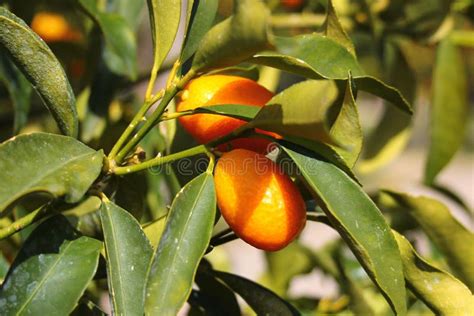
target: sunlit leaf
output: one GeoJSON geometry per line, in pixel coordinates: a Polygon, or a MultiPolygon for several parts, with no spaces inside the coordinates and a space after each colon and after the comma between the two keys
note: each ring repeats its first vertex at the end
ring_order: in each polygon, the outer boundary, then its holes
{"type": "Polygon", "coordinates": [[[146,305],[146,313],[156,315],[175,315],[185,302],[190,294],[194,278],[198,265],[208,246],[211,235],[215,217],[216,201],[214,185],[212,174],[205,172],[189,182],[178,194],[173,202],[167,221],[165,230],[158,246],[151,269],[147,286],[146,305]]]}
{"type": "Polygon", "coordinates": [[[448,208],[444,205],[436,200],[424,196],[416,197],[391,191],[383,191],[396,200],[396,202],[402,207],[402,210],[408,212],[417,221],[428,236],[445,255],[448,263],[455,273],[462,280],[472,289],[474,286],[474,255],[472,251],[472,246],[474,243],[474,234],[467,229],[452,216],[448,208]]]}
{"type": "Polygon", "coordinates": [[[357,183],[332,164],[310,157],[284,147],[285,151],[296,164],[305,180],[321,201],[324,211],[335,228],[344,239],[375,284],[379,287],[394,311],[399,314],[406,314],[406,294],[401,261],[397,245],[383,216],[377,207],[357,183]]]}
{"type": "Polygon", "coordinates": [[[415,295],[419,298],[437,315],[469,315],[474,309],[474,298],[470,290],[464,284],[448,273],[432,265],[421,257],[414,249],[405,237],[393,231],[401,252],[405,278],[409,287],[415,295]]]}
{"type": "Polygon", "coordinates": [[[260,0],[242,0],[235,3],[235,14],[211,28],[202,39],[198,47],[193,61],[192,68],[198,72],[231,66],[238,64],[256,53],[269,47],[268,35],[267,34],[269,11],[260,0]]]}
{"type": "Polygon", "coordinates": [[[48,192],[54,197],[64,197],[66,202],[73,203],[80,200],[100,173],[102,166],[102,152],[94,150],[71,137],[42,133],[20,135],[0,144],[0,183],[9,184],[0,186],[0,212],[21,197],[32,192],[48,192]]]}
{"type": "Polygon", "coordinates": [[[4,48],[18,68],[32,84],[53,116],[62,133],[69,136],[77,137],[78,129],[78,120],[75,105],[75,97],[65,73],[61,65],[52,52],[39,36],[30,29],[26,23],[3,7],[0,7],[0,46],[4,48]]]}
{"type": "Polygon", "coordinates": [[[191,14],[186,34],[181,52],[180,60],[183,62],[187,61],[195,52],[206,33],[211,27],[213,24],[217,10],[218,4],[218,0],[202,0],[200,1],[196,1],[191,4],[193,12],[191,14]]]}
{"type": "Polygon", "coordinates": [[[326,19],[322,28],[325,36],[332,39],[346,48],[351,54],[355,56],[355,49],[353,44],[351,40],[343,28],[340,22],[333,4],[333,0],[328,0],[327,7],[327,12],[326,19]]]}
{"type": "Polygon", "coordinates": [[[67,315],[71,313],[93,276],[97,268],[99,255],[102,245],[100,241],[80,235],[72,228],[63,216],[55,216],[40,225],[30,236],[21,249],[8,273],[7,277],[0,290],[0,308],[5,315],[67,315]]]}
{"type": "Polygon", "coordinates": [[[103,202],[101,207],[100,216],[104,235],[104,239],[107,256],[107,266],[109,287],[114,314],[119,315],[140,315],[144,313],[145,291],[148,271],[153,253],[152,248],[150,244],[136,219],[128,212],[111,202],[103,202]]]}
{"type": "Polygon", "coordinates": [[[425,183],[432,184],[439,173],[448,163],[461,146],[464,139],[469,109],[468,102],[468,80],[462,55],[448,37],[440,43],[438,48],[433,80],[433,95],[431,113],[431,128],[430,132],[431,140],[425,172],[425,183]]]}
{"type": "Polygon", "coordinates": [[[172,46],[178,30],[181,13],[181,0],[147,0],[154,49],[154,71],[158,71],[169,52],[172,46]]]}

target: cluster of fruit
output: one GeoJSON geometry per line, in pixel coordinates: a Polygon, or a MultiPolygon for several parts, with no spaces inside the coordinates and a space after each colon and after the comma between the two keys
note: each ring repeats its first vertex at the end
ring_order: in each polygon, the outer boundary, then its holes
{"type": "MultiPolygon", "coordinates": [[[[267,138],[236,138],[225,144],[218,145],[218,150],[225,152],[218,160],[214,173],[218,206],[223,217],[236,235],[251,245],[264,250],[275,251],[283,248],[296,238],[305,225],[306,217],[305,203],[298,189],[289,176],[283,173],[273,161],[265,156],[272,142],[267,138]]],[[[222,104],[235,104],[262,107],[273,97],[272,93],[254,81],[242,77],[223,75],[208,75],[192,80],[185,88],[177,105],[177,111],[181,112],[195,109],[199,107],[222,104]]],[[[225,116],[212,114],[196,114],[180,117],[179,121],[188,133],[199,142],[204,144],[228,134],[245,123],[241,120],[225,116]]],[[[276,134],[260,130],[255,133],[280,138],[276,134]]]]}

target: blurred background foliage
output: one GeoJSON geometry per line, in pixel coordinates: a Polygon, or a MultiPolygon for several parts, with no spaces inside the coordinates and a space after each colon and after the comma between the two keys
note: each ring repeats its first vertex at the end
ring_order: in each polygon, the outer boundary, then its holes
{"type": "MultiPolygon", "coordinates": [[[[445,202],[464,225],[472,229],[474,121],[472,113],[474,100],[473,78],[474,74],[474,2],[467,0],[333,0],[340,21],[354,43],[357,56],[366,72],[398,88],[415,108],[414,119],[393,107],[388,107],[379,99],[361,92],[358,101],[365,141],[363,154],[355,168],[356,173],[390,220],[392,227],[412,240],[421,254],[433,264],[446,270],[450,269],[445,259],[446,249],[435,237],[423,234],[420,226],[427,232],[422,216],[413,216],[414,198],[401,197],[395,193],[375,191],[382,186],[437,196],[445,202]],[[438,175],[458,151],[448,176],[438,175]]],[[[77,98],[77,107],[81,124],[80,140],[92,147],[108,152],[141,104],[153,59],[150,30],[144,0],[77,0],[0,0],[42,36],[64,67],[77,98]],[[55,25],[55,33],[43,24],[55,25]]],[[[374,315],[390,313],[389,308],[354,257],[330,229],[321,224],[309,223],[301,239],[282,251],[262,255],[237,242],[214,250],[207,257],[216,269],[250,272],[252,278],[261,282],[309,315],[337,314],[374,315]]],[[[15,66],[0,53],[0,141],[5,140],[17,134],[37,131],[58,132],[56,125],[37,95],[15,66]]],[[[175,174],[171,166],[167,172],[141,172],[116,181],[115,203],[128,210],[143,223],[149,223],[149,236],[152,240],[174,196],[194,174],[175,174]]],[[[323,0],[267,0],[267,6],[272,10],[271,25],[273,34],[289,36],[314,32],[320,29],[324,21],[327,3],[323,0]]],[[[150,132],[137,155],[152,157],[161,152],[175,152],[191,146],[194,141],[172,120],[150,132]]],[[[304,78],[267,67],[244,64],[226,71],[255,79],[272,91],[280,91],[304,78]]],[[[30,228],[0,243],[4,257],[0,257],[0,277],[4,276],[17,248],[32,229],[30,228]]],[[[179,53],[185,27],[181,24],[175,43],[158,76],[157,87],[163,87],[168,73],[179,53]]],[[[11,216],[0,219],[0,228],[44,203],[42,196],[34,196],[17,205],[11,216]]],[[[220,0],[216,14],[209,14],[209,23],[217,23],[232,13],[233,0],[220,0]]],[[[99,233],[97,214],[91,214],[80,218],[81,231],[93,236],[99,233]]],[[[430,314],[424,304],[411,296],[409,310],[412,315],[430,314]]],[[[99,304],[104,282],[99,282],[87,291],[92,300],[99,304]]],[[[202,296],[191,296],[190,314],[199,316],[202,296]]],[[[92,197],[87,205],[68,212],[73,216],[98,206],[92,197]]],[[[207,287],[205,278],[197,281],[199,286],[207,287]]],[[[463,272],[452,271],[463,279],[463,272]]]]}

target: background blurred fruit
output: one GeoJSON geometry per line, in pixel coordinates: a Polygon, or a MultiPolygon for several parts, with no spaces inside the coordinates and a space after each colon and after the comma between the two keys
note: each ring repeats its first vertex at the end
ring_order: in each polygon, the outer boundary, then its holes
{"type": "Polygon", "coordinates": [[[51,12],[39,12],[34,16],[31,24],[31,28],[46,42],[51,42],[70,41],[72,42],[80,40],[81,34],[70,25],[65,18],[65,17],[59,14],[51,12]]]}

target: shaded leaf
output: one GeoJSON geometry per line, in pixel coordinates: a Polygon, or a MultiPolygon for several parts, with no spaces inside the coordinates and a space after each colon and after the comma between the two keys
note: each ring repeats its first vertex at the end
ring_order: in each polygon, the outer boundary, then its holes
{"type": "Polygon", "coordinates": [[[70,137],[44,133],[36,133],[20,135],[0,144],[0,183],[9,183],[0,187],[0,212],[18,199],[27,194],[34,192],[48,192],[54,197],[64,197],[65,201],[69,203],[79,202],[101,171],[103,153],[92,149],[70,137]]]}
{"type": "Polygon", "coordinates": [[[275,42],[278,52],[264,52],[256,54],[248,61],[280,69],[285,71],[298,74],[313,79],[324,79],[347,80],[350,72],[352,74],[354,82],[358,89],[363,90],[378,96],[390,102],[404,111],[408,113],[412,112],[411,107],[399,91],[392,87],[385,84],[379,80],[373,77],[365,75],[356,59],[345,47],[326,37],[318,34],[310,34],[287,38],[276,38],[275,42]]]}
{"type": "Polygon", "coordinates": [[[217,278],[221,280],[234,291],[240,295],[258,315],[300,315],[300,313],[290,304],[271,291],[245,278],[233,274],[217,271],[213,271],[217,278]]]}
{"type": "Polygon", "coordinates": [[[20,130],[26,123],[28,114],[30,107],[30,99],[32,90],[31,85],[23,75],[9,59],[0,50],[0,81],[2,81],[7,89],[13,104],[14,112],[14,118],[13,133],[14,135],[18,134],[20,130]]]}
{"type": "Polygon", "coordinates": [[[148,271],[153,253],[152,247],[146,237],[139,224],[133,216],[125,210],[116,205],[111,202],[103,202],[101,208],[100,215],[104,237],[107,259],[108,282],[114,314],[119,315],[140,315],[144,313],[145,292],[146,282],[148,271]]]}
{"type": "Polygon", "coordinates": [[[430,137],[431,139],[424,177],[425,183],[432,184],[438,174],[448,163],[461,146],[464,139],[467,123],[469,109],[468,104],[468,80],[462,55],[456,46],[447,38],[439,43],[433,78],[433,95],[431,113],[431,122],[430,137]]]}
{"type": "Polygon", "coordinates": [[[304,178],[320,199],[324,210],[334,227],[344,239],[375,284],[378,286],[395,312],[402,315],[406,313],[406,307],[405,302],[406,294],[401,261],[397,245],[383,216],[377,207],[357,183],[332,164],[306,156],[284,147],[285,151],[296,164],[304,178]]]}
{"type": "MultiPolygon", "coordinates": [[[[405,147],[411,134],[411,127],[412,117],[408,114],[398,108],[390,107],[386,107],[383,115],[378,124],[368,138],[366,144],[363,159],[358,165],[359,171],[366,173],[371,172],[385,165],[398,155],[405,147]]],[[[416,91],[416,80],[415,73],[409,65],[400,45],[398,43],[387,41],[385,51],[384,67],[386,71],[387,81],[401,91],[408,101],[413,103],[416,91]]]]}
{"type": "Polygon", "coordinates": [[[153,71],[157,72],[168,54],[172,46],[178,30],[181,13],[181,0],[147,0],[153,43],[154,55],[154,60],[153,71]]]}
{"type": "Polygon", "coordinates": [[[362,150],[363,136],[359,120],[359,116],[352,89],[352,77],[347,82],[342,103],[340,109],[334,122],[330,129],[330,134],[340,145],[339,147],[333,146],[333,148],[345,161],[350,169],[354,166],[362,150]]]}
{"type": "Polygon", "coordinates": [[[78,128],[78,120],[75,105],[75,97],[65,73],[61,65],[47,45],[43,41],[40,37],[29,28],[26,23],[3,7],[0,7],[0,44],[10,56],[12,60],[18,68],[32,84],[53,116],[59,128],[63,134],[77,138],[78,128]]]}
{"type": "Polygon", "coordinates": [[[333,4],[333,0],[328,0],[327,5],[327,12],[326,19],[323,25],[323,31],[325,36],[332,39],[346,48],[351,54],[355,56],[355,49],[353,44],[351,40],[343,28],[340,22],[333,4]]]}
{"type": "Polygon", "coordinates": [[[143,0],[136,0],[132,1],[128,0],[113,0],[114,7],[114,11],[121,15],[127,22],[130,27],[134,30],[136,30],[141,22],[141,14],[145,1],[143,0]]]}
{"type": "Polygon", "coordinates": [[[30,236],[18,254],[0,290],[0,307],[4,315],[68,315],[73,310],[93,276],[97,268],[99,255],[102,245],[100,241],[88,237],[82,236],[75,232],[63,216],[55,216],[42,223],[30,236]]]}
{"type": "Polygon", "coordinates": [[[268,101],[266,106],[262,107],[256,116],[248,125],[250,127],[255,127],[285,135],[300,137],[310,140],[324,142],[332,142],[328,129],[326,119],[328,109],[332,103],[337,97],[337,90],[335,84],[330,81],[323,81],[309,80],[294,85],[278,94],[268,101]]]}
{"type": "Polygon", "coordinates": [[[445,255],[448,263],[455,273],[462,280],[468,285],[470,289],[474,289],[474,254],[471,247],[474,243],[474,234],[467,229],[452,216],[448,208],[444,205],[436,200],[426,197],[416,197],[406,194],[389,191],[383,191],[396,200],[396,202],[402,207],[402,210],[408,212],[417,221],[428,236],[445,255]]]}
{"type": "MultiPolygon", "coordinates": [[[[206,33],[212,26],[217,12],[218,2],[217,0],[203,0],[192,2],[191,0],[192,11],[186,33],[181,52],[180,60],[183,62],[187,61],[195,52],[206,33]]],[[[190,14],[189,9],[187,14],[190,14]]]]}
{"type": "Polygon", "coordinates": [[[98,10],[96,0],[78,0],[85,11],[89,16],[100,28],[104,36],[106,47],[104,54],[104,60],[111,71],[119,75],[123,75],[133,80],[137,77],[137,67],[136,54],[137,46],[135,36],[131,28],[123,17],[117,14],[111,13],[105,13],[98,10]]]}
{"type": "Polygon", "coordinates": [[[208,246],[211,235],[215,217],[216,203],[214,184],[212,174],[205,172],[189,182],[178,194],[173,202],[167,221],[165,230],[159,244],[151,269],[147,286],[146,307],[146,313],[156,315],[175,315],[185,302],[190,294],[197,267],[208,246]]]}
{"type": "Polygon", "coordinates": [[[200,72],[217,68],[221,68],[238,64],[259,51],[266,49],[270,46],[268,41],[267,34],[269,11],[260,0],[242,0],[235,3],[235,14],[221,22],[210,29],[200,42],[194,57],[192,67],[195,71],[200,72]]]}
{"type": "Polygon", "coordinates": [[[470,315],[474,309],[474,298],[470,290],[461,282],[446,272],[440,269],[435,267],[421,257],[414,249],[405,237],[393,231],[401,253],[405,277],[408,286],[418,298],[422,300],[436,315],[470,315]]]}

